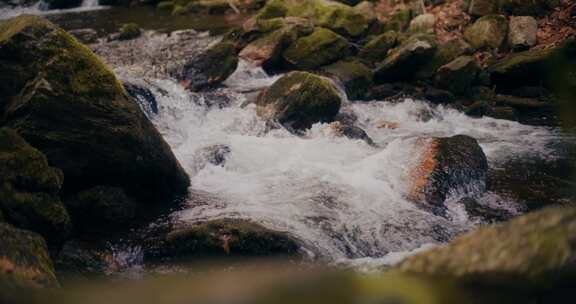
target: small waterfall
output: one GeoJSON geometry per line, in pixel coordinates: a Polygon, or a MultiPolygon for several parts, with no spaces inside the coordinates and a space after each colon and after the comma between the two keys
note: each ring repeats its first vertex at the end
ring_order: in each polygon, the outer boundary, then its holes
{"type": "Polygon", "coordinates": [[[99,0],[83,0],[81,6],[79,7],[86,8],[94,8],[99,6],[99,0]]]}

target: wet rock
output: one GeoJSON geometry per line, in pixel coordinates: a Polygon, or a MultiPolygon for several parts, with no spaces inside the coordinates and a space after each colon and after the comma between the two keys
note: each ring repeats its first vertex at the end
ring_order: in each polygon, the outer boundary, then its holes
{"type": "Polygon", "coordinates": [[[386,83],[381,85],[373,86],[369,91],[367,99],[370,100],[385,100],[394,98],[402,96],[407,96],[416,93],[416,88],[410,84],[402,83],[386,83]]]}
{"type": "Polygon", "coordinates": [[[156,203],[168,208],[174,200],[186,194],[189,183],[188,177],[159,133],[139,108],[136,102],[128,96],[122,85],[101,61],[88,49],[58,27],[39,17],[21,16],[0,25],[0,95],[6,97],[0,107],[4,125],[14,129],[33,146],[45,154],[50,164],[62,170],[65,177],[62,193],[65,196],[103,184],[122,188],[141,202],[143,206],[156,203]]]}
{"type": "Polygon", "coordinates": [[[389,51],[395,47],[397,43],[398,34],[393,31],[389,31],[371,39],[364,45],[360,51],[358,56],[363,60],[367,62],[372,64],[377,63],[385,59],[389,51]]]}
{"type": "Polygon", "coordinates": [[[289,46],[296,41],[299,37],[311,34],[313,32],[313,28],[305,19],[289,18],[284,18],[285,25],[278,29],[263,35],[263,36],[253,41],[243,48],[239,55],[241,58],[251,62],[256,65],[262,66],[266,70],[273,70],[278,68],[282,60],[282,52],[289,46]]]}
{"type": "Polygon", "coordinates": [[[427,87],[421,95],[422,98],[431,102],[435,104],[449,104],[453,103],[456,99],[454,95],[449,91],[435,88],[431,87],[427,87]]]}
{"type": "Polygon", "coordinates": [[[479,220],[484,222],[493,223],[506,221],[512,218],[513,216],[510,212],[500,209],[494,209],[483,205],[479,203],[475,199],[469,198],[465,198],[456,203],[463,205],[466,212],[468,216],[472,219],[479,220]]]}
{"type": "Polygon", "coordinates": [[[362,13],[347,5],[331,1],[323,0],[270,0],[258,14],[258,18],[266,19],[280,17],[301,17],[309,19],[316,25],[330,29],[342,35],[353,37],[357,37],[361,35],[368,29],[369,21],[362,13]]]}
{"type": "Polygon", "coordinates": [[[492,84],[501,89],[533,85],[540,85],[545,82],[549,74],[549,62],[554,54],[554,50],[548,49],[540,49],[521,52],[507,56],[490,67],[488,70],[492,84]]]}
{"type": "Polygon", "coordinates": [[[127,195],[122,188],[106,186],[97,186],[90,189],[80,192],[65,200],[66,206],[72,217],[76,228],[84,235],[104,235],[134,227],[136,223],[138,209],[138,204],[127,195]]]}
{"type": "Polygon", "coordinates": [[[353,100],[361,100],[365,98],[369,89],[373,84],[373,79],[372,71],[363,64],[356,60],[342,60],[330,65],[322,67],[320,70],[321,73],[333,79],[339,83],[344,87],[348,99],[353,100]]]}
{"type": "Polygon", "coordinates": [[[465,94],[470,91],[471,85],[476,78],[480,70],[480,68],[474,57],[470,56],[461,56],[445,65],[444,65],[439,68],[435,77],[435,82],[438,87],[447,89],[457,94],[465,94]]]}
{"type": "Polygon", "coordinates": [[[194,257],[205,257],[210,258],[226,256],[266,257],[271,256],[294,256],[298,254],[300,246],[296,240],[286,233],[270,230],[258,224],[243,219],[219,219],[201,223],[188,227],[178,228],[163,235],[149,239],[144,249],[145,259],[150,261],[172,259],[184,259],[194,257]]]}
{"type": "Polygon", "coordinates": [[[308,70],[312,70],[317,68],[334,62],[348,55],[349,49],[348,42],[341,36],[328,29],[322,28],[316,28],[312,34],[308,36],[300,38],[283,52],[283,58],[289,63],[299,69],[308,70]]]}
{"type": "Polygon", "coordinates": [[[377,83],[378,83],[408,80],[412,79],[421,66],[432,58],[436,50],[436,43],[434,39],[428,36],[414,35],[405,41],[398,47],[392,50],[383,62],[376,67],[374,78],[377,83]]]}
{"type": "Polygon", "coordinates": [[[73,30],[69,31],[69,33],[82,43],[86,44],[90,44],[95,43],[98,41],[98,34],[94,29],[90,29],[86,28],[88,29],[81,29],[73,30]]]}
{"type": "Polygon", "coordinates": [[[427,79],[432,77],[440,67],[448,63],[461,56],[466,55],[472,54],[472,49],[467,42],[460,38],[455,38],[439,45],[437,50],[433,55],[432,59],[423,64],[421,68],[416,72],[416,79],[427,79]]]}
{"type": "Polygon", "coordinates": [[[331,122],[339,111],[341,104],[341,99],[336,88],[330,81],[319,76],[305,72],[291,72],[282,77],[262,93],[257,102],[257,114],[265,119],[277,121],[289,130],[297,131],[309,128],[313,124],[319,122],[331,122]]]}
{"type": "Polygon", "coordinates": [[[488,49],[497,49],[501,47],[505,40],[508,34],[508,22],[505,16],[499,15],[488,15],[478,19],[476,22],[466,28],[464,32],[464,37],[471,47],[477,50],[488,49]]]}
{"type": "Polygon", "coordinates": [[[485,191],[488,166],[486,156],[475,139],[464,135],[458,135],[447,138],[440,138],[422,139],[420,144],[423,149],[421,156],[415,167],[410,174],[410,185],[407,197],[412,201],[434,207],[442,206],[447,197],[452,193],[476,195],[485,191]]]}
{"type": "Polygon", "coordinates": [[[232,152],[229,146],[221,144],[217,144],[202,148],[195,152],[194,157],[195,171],[197,172],[205,168],[207,164],[211,164],[215,166],[224,166],[227,156],[232,152]]]}
{"type": "Polygon", "coordinates": [[[431,34],[435,32],[436,17],[432,14],[421,14],[423,15],[416,16],[410,23],[409,27],[409,31],[413,33],[427,33],[431,34]]]}
{"type": "Polygon", "coordinates": [[[51,288],[58,287],[59,283],[54,273],[54,269],[44,239],[38,234],[28,231],[19,229],[5,223],[0,223],[0,283],[15,287],[33,288],[46,287],[51,288]]]}
{"type": "Polygon", "coordinates": [[[528,16],[522,16],[516,17],[512,16],[514,17],[510,17],[509,28],[508,40],[508,44],[512,49],[517,50],[524,50],[528,49],[536,44],[537,40],[537,35],[538,25],[536,19],[532,17],[528,16]]]}
{"type": "Polygon", "coordinates": [[[486,111],[485,116],[487,116],[498,119],[509,120],[514,121],[518,121],[518,116],[517,112],[514,108],[506,106],[493,106],[495,107],[491,107],[486,111]]]}
{"type": "Polygon", "coordinates": [[[403,272],[414,273],[436,277],[453,278],[463,282],[479,284],[486,287],[521,287],[521,292],[546,289],[568,283],[576,277],[574,237],[576,230],[576,208],[549,208],[522,216],[505,223],[483,227],[459,237],[447,245],[435,248],[408,258],[397,267],[403,272]]]}
{"type": "Polygon", "coordinates": [[[363,129],[352,124],[340,121],[337,121],[330,124],[330,126],[336,136],[345,137],[352,139],[361,140],[371,146],[375,146],[375,143],[373,141],[363,129]]]}
{"type": "Polygon", "coordinates": [[[0,185],[0,210],[2,210],[4,220],[18,227],[34,231],[46,238],[53,249],[57,249],[69,235],[71,231],[70,219],[67,211],[59,198],[59,193],[63,180],[63,175],[61,170],[49,166],[45,155],[31,146],[14,131],[7,128],[0,128],[0,175],[2,183],[0,185]]]}
{"type": "Polygon", "coordinates": [[[153,93],[149,89],[144,86],[133,83],[128,82],[124,81],[123,85],[127,92],[133,99],[137,101],[140,108],[145,113],[148,118],[152,117],[154,114],[158,114],[158,104],[156,99],[153,93]]]}
{"type": "Polygon", "coordinates": [[[227,79],[236,69],[238,64],[238,59],[236,49],[234,44],[226,40],[215,45],[202,54],[193,58],[187,63],[183,67],[181,72],[176,77],[185,87],[193,91],[198,91],[216,86],[227,79]]]}
{"type": "Polygon", "coordinates": [[[105,276],[107,271],[110,269],[110,264],[113,260],[111,252],[97,247],[87,242],[76,240],[72,240],[65,243],[62,249],[54,261],[54,265],[59,275],[59,277],[70,278],[70,280],[76,280],[79,278],[86,278],[86,276],[105,276]]]}

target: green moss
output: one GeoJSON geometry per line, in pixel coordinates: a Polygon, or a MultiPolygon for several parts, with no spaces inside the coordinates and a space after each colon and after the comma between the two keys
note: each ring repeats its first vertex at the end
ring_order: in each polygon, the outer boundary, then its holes
{"type": "Polygon", "coordinates": [[[0,186],[0,207],[3,211],[8,222],[23,228],[30,229],[41,234],[49,240],[53,246],[58,246],[68,235],[70,231],[70,220],[67,212],[59,198],[58,193],[63,181],[63,176],[60,170],[49,167],[45,156],[40,152],[29,145],[14,131],[3,127],[0,131],[0,175],[2,179],[0,186]]]}
{"type": "Polygon", "coordinates": [[[322,28],[317,28],[311,35],[300,38],[287,49],[283,54],[285,60],[300,69],[309,70],[315,69],[323,65],[329,64],[339,59],[344,57],[348,54],[349,48],[348,42],[344,38],[328,29],[322,28]]]}
{"type": "Polygon", "coordinates": [[[331,121],[340,110],[341,100],[337,90],[328,80],[313,74],[305,72],[292,72],[287,74],[278,80],[270,87],[266,91],[257,102],[258,108],[258,114],[265,119],[277,121],[286,127],[290,130],[300,130],[308,128],[314,123],[331,121]]]}
{"type": "Polygon", "coordinates": [[[347,95],[350,100],[360,100],[365,97],[369,89],[373,84],[373,79],[372,71],[363,64],[356,60],[342,60],[322,68],[321,73],[333,78],[337,81],[343,84],[347,95]]]}
{"type": "Polygon", "coordinates": [[[448,245],[436,248],[409,258],[399,265],[399,269],[405,272],[425,274],[435,276],[455,278],[462,281],[479,283],[490,286],[510,286],[536,290],[550,287],[556,284],[562,284],[562,280],[573,278],[576,273],[570,266],[575,256],[572,237],[576,232],[576,208],[556,208],[546,209],[519,217],[506,223],[484,227],[460,237],[455,240],[448,245]]]}
{"type": "Polygon", "coordinates": [[[369,40],[359,53],[359,57],[366,61],[370,63],[376,63],[381,61],[385,59],[389,51],[396,46],[398,35],[395,31],[388,31],[369,40]]]}
{"type": "Polygon", "coordinates": [[[282,0],[270,0],[272,1],[268,1],[266,5],[259,11],[257,15],[256,15],[258,19],[268,19],[273,18],[284,17],[287,15],[288,9],[282,0]]]}
{"type": "Polygon", "coordinates": [[[483,49],[497,49],[501,47],[505,40],[508,34],[508,21],[506,17],[501,15],[488,15],[478,19],[475,23],[467,27],[464,32],[464,38],[470,43],[471,47],[478,50],[483,49]]]}
{"type": "Polygon", "coordinates": [[[412,19],[413,15],[410,9],[403,9],[392,13],[387,19],[384,23],[384,27],[386,31],[391,31],[402,32],[407,30],[412,19]]]}
{"type": "Polygon", "coordinates": [[[121,40],[129,40],[137,38],[141,36],[142,32],[140,28],[137,24],[133,23],[129,23],[122,25],[122,26],[119,31],[119,34],[118,39],[121,40]]]}
{"type": "Polygon", "coordinates": [[[417,73],[415,78],[422,79],[426,79],[432,77],[439,67],[446,64],[460,56],[472,53],[472,49],[464,40],[459,38],[456,38],[449,41],[439,45],[437,50],[431,60],[425,63],[422,67],[417,73]]]}
{"type": "Polygon", "coordinates": [[[0,283],[7,283],[15,287],[26,288],[51,287],[58,287],[59,283],[54,273],[52,262],[47,251],[46,244],[40,236],[32,232],[18,229],[4,223],[0,223],[0,283]]]}

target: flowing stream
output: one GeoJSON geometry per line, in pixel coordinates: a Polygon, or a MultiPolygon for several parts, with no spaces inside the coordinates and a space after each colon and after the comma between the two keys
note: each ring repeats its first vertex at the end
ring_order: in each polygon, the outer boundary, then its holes
{"type": "MultiPolygon", "coordinates": [[[[473,119],[455,110],[407,98],[395,101],[345,102],[341,111],[357,117],[357,125],[363,128],[376,144],[376,148],[360,140],[337,137],[328,124],[315,124],[303,137],[296,136],[283,129],[270,130],[256,114],[254,104],[245,105],[250,91],[270,85],[279,76],[269,77],[261,70],[242,62],[237,71],[225,83],[227,87],[210,93],[189,93],[172,80],[148,79],[147,85],[157,100],[158,114],[148,112],[152,120],[162,133],[192,180],[191,193],[204,194],[202,203],[192,198],[188,208],[173,215],[174,220],[187,222],[228,217],[250,219],[272,229],[289,232],[303,242],[311,255],[329,261],[362,266],[394,263],[410,251],[444,242],[481,223],[468,219],[461,205],[456,204],[457,196],[448,199],[449,213],[445,218],[422,210],[404,198],[407,190],[408,172],[422,151],[416,140],[423,137],[465,134],[478,139],[493,168],[515,158],[535,158],[545,161],[553,160],[556,154],[550,146],[560,138],[554,129],[527,126],[514,122],[489,118],[473,119]],[[221,165],[210,164],[205,148],[226,145],[225,163],[221,165]],[[394,129],[378,127],[390,123],[398,124],[394,129]]],[[[518,214],[523,208],[522,204],[489,192],[478,197],[481,204],[518,214]]]]}

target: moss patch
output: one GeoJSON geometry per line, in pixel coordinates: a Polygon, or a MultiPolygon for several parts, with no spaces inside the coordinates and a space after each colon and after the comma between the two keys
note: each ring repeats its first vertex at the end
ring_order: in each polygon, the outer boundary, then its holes
{"type": "Polygon", "coordinates": [[[328,29],[322,28],[316,28],[312,34],[308,36],[299,39],[284,51],[283,56],[286,61],[300,69],[309,70],[315,69],[319,67],[333,62],[341,58],[345,57],[348,53],[349,46],[347,41],[339,35],[328,29]]]}

